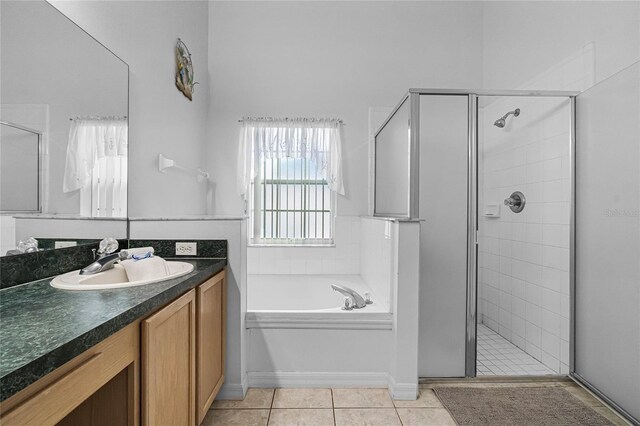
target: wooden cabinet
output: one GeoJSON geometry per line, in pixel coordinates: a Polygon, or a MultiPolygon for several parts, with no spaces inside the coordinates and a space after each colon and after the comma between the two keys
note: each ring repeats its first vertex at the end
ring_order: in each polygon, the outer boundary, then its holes
{"type": "Polygon", "coordinates": [[[139,322],[135,322],[88,350],[0,404],[1,417],[0,422],[3,426],[18,425],[59,425],[80,424],[105,425],[139,425],[138,403],[139,393],[139,322]]]}
{"type": "Polygon", "coordinates": [[[142,321],[142,425],[199,425],[203,420],[224,381],[226,310],[226,289],[225,270],[218,274],[142,321]]]}
{"type": "Polygon", "coordinates": [[[191,290],[176,300],[142,321],[142,425],[175,425],[194,426],[196,421],[195,398],[196,326],[196,305],[195,290],[191,290]]]}
{"type": "Polygon", "coordinates": [[[201,424],[224,381],[226,318],[226,287],[225,272],[223,271],[196,288],[197,326],[197,372],[196,385],[197,423],[201,424]]]}
{"type": "Polygon", "coordinates": [[[0,403],[0,422],[2,426],[21,425],[46,426],[50,425],[67,426],[75,425],[112,426],[162,425],[193,426],[202,422],[224,381],[226,312],[226,276],[224,270],[170,303],[143,320],[137,320],[11,397],[0,403]]]}

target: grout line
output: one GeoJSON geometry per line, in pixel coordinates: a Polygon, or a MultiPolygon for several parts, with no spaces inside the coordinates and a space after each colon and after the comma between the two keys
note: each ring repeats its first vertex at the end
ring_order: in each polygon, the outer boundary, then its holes
{"type": "MultiPolygon", "coordinates": [[[[401,426],[405,425],[404,424],[399,414],[398,409],[398,408],[395,403],[395,400],[392,399],[393,406],[400,423],[401,426]]],[[[418,388],[418,399],[419,397],[420,390],[418,386],[418,388]]]]}
{"type": "Polygon", "coordinates": [[[333,420],[334,426],[336,426],[336,422],[335,407],[333,393],[333,388],[330,388],[331,395],[332,407],[333,420]]]}
{"type": "Polygon", "coordinates": [[[275,396],[277,388],[274,388],[273,391],[271,403],[269,408],[269,412],[267,422],[267,426],[269,425],[270,420],[273,407],[274,399],[275,401],[275,396]]]}

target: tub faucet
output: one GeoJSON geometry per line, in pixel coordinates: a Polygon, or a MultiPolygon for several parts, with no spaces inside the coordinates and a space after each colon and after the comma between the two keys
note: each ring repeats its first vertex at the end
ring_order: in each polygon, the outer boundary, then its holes
{"type": "Polygon", "coordinates": [[[363,297],[358,293],[354,290],[348,287],[336,284],[331,284],[331,288],[349,298],[353,301],[352,306],[357,309],[365,307],[367,303],[363,297]]]}

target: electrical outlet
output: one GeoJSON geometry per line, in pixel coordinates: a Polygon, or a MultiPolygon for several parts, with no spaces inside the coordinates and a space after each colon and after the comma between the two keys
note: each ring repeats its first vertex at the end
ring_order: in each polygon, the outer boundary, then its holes
{"type": "Polygon", "coordinates": [[[177,256],[196,256],[197,252],[197,242],[176,242],[175,248],[177,256]]]}

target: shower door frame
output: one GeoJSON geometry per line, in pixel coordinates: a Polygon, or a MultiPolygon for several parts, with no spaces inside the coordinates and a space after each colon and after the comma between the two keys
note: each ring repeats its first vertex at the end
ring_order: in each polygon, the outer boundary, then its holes
{"type": "MultiPolygon", "coordinates": [[[[467,310],[466,377],[470,378],[476,377],[477,339],[477,289],[478,207],[477,202],[478,180],[478,102],[480,97],[544,97],[567,98],[570,103],[569,132],[569,183],[570,187],[569,206],[569,299],[570,303],[569,320],[569,375],[574,373],[575,347],[575,256],[575,161],[576,97],[581,92],[573,91],[539,91],[517,90],[506,90],[502,91],[477,91],[469,95],[470,102],[469,113],[469,189],[473,189],[476,196],[468,195],[469,226],[473,231],[475,244],[471,248],[471,241],[468,246],[469,254],[467,290],[467,310]]],[[[468,239],[471,240],[471,231],[468,239]]]]}
{"type": "MultiPolygon", "coordinates": [[[[415,207],[419,205],[419,156],[420,104],[418,100],[421,95],[452,95],[468,97],[468,159],[467,208],[467,282],[465,352],[465,378],[476,378],[477,338],[477,280],[478,264],[477,260],[478,250],[478,102],[480,97],[566,97],[570,102],[569,142],[570,182],[570,210],[569,227],[570,231],[569,276],[570,318],[569,365],[569,374],[574,372],[575,349],[574,345],[575,327],[574,315],[575,307],[575,145],[575,122],[576,112],[575,105],[576,97],[580,92],[575,91],[523,90],[481,90],[459,89],[428,89],[412,88],[403,96],[400,105],[409,98],[411,105],[409,129],[411,144],[410,162],[412,166],[408,177],[410,185],[409,198],[409,216],[405,219],[419,219],[419,213],[415,207]]],[[[376,136],[389,120],[388,119],[379,127],[376,136]]],[[[398,107],[389,115],[391,119],[398,107]]]]}

